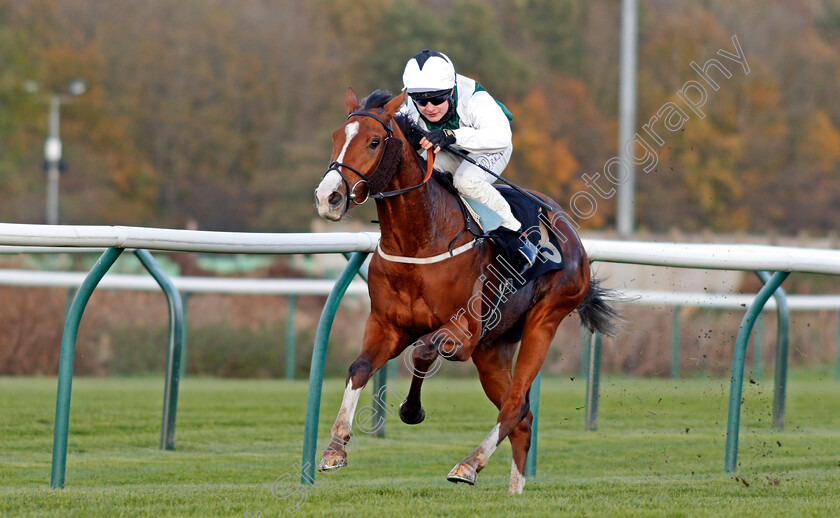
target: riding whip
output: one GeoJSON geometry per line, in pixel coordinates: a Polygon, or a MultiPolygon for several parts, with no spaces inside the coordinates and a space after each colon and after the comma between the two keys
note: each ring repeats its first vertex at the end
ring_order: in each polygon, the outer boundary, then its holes
{"type": "MultiPolygon", "coordinates": [[[[486,167],[480,164],[474,159],[464,150],[460,148],[447,145],[441,148],[460,157],[490,174],[502,182],[528,198],[547,211],[553,211],[554,209],[534,195],[515,184],[505,179],[498,174],[492,171],[486,167]]],[[[426,131],[415,122],[411,125],[424,137],[429,133],[426,131]]]]}

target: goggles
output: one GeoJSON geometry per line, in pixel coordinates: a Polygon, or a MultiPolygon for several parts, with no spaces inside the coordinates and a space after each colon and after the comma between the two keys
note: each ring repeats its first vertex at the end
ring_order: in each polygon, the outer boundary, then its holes
{"type": "Polygon", "coordinates": [[[410,94],[413,102],[418,106],[423,107],[430,103],[434,106],[438,106],[449,100],[451,96],[451,92],[447,91],[446,92],[432,97],[420,97],[419,94],[410,94]]]}

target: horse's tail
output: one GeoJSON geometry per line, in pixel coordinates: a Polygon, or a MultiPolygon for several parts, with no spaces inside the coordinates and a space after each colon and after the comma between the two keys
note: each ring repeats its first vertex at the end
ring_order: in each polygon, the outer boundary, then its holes
{"type": "Polygon", "coordinates": [[[591,277],[590,285],[584,300],[577,309],[581,322],[590,332],[598,332],[604,335],[613,336],[617,326],[622,320],[618,313],[609,305],[609,301],[620,301],[625,299],[618,291],[601,287],[598,279],[591,277]]]}

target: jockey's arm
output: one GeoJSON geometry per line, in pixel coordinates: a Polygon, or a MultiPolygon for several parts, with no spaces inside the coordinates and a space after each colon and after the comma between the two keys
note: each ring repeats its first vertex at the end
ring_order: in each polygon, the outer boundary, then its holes
{"type": "Polygon", "coordinates": [[[509,121],[500,107],[492,97],[485,91],[479,91],[474,94],[470,100],[469,108],[471,124],[454,130],[457,145],[472,153],[480,154],[504,151],[512,143],[512,133],[509,121]]]}

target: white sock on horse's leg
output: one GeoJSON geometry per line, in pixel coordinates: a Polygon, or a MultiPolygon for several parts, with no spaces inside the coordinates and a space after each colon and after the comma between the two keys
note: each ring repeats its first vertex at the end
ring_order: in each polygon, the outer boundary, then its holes
{"type": "Polygon", "coordinates": [[[356,389],[352,389],[352,380],[348,380],[338,415],[337,419],[332,429],[332,437],[338,438],[346,442],[348,437],[352,434],[352,425],[356,409],[363,386],[356,389]]]}
{"type": "Polygon", "coordinates": [[[512,460],[510,480],[509,489],[509,494],[522,494],[525,484],[525,477],[523,473],[517,468],[515,460],[512,460]]]}

